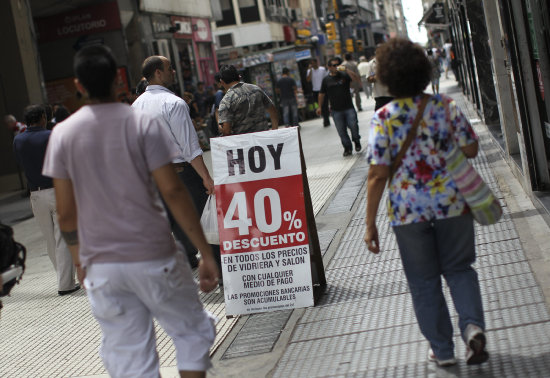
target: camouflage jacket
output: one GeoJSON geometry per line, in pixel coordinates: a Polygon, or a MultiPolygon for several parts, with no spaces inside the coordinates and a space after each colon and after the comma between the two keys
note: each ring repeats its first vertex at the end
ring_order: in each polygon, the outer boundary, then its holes
{"type": "Polygon", "coordinates": [[[219,108],[219,118],[218,122],[221,124],[227,122],[231,123],[231,128],[232,134],[240,134],[267,130],[269,127],[266,117],[266,111],[273,103],[272,101],[262,89],[255,85],[247,83],[239,82],[229,89],[220,103],[219,108]]]}

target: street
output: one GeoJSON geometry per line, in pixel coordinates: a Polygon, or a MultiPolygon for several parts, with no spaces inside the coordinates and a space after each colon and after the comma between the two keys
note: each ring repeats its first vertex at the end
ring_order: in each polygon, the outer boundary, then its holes
{"type": "MultiPolygon", "coordinates": [[[[214,377],[336,377],[352,376],[423,377],[428,376],[529,377],[546,376],[550,369],[550,258],[546,254],[550,245],[550,228],[533,205],[501,156],[501,151],[489,136],[487,128],[452,79],[441,82],[442,92],[451,95],[469,118],[480,138],[480,153],[473,164],[504,206],[504,215],[496,225],[482,227],[476,224],[477,269],[480,279],[486,317],[489,358],[487,364],[471,367],[464,363],[465,350],[456,326],[456,313],[452,309],[458,365],[450,368],[439,368],[426,360],[428,345],[418,329],[394,236],[387,221],[385,205],[380,207],[377,221],[381,238],[382,252],[378,255],[369,253],[363,241],[365,218],[365,183],[368,167],[364,158],[375,100],[363,98],[363,111],[358,113],[363,150],[345,159],[334,125],[324,128],[321,118],[302,122],[301,135],[306,162],[308,178],[328,283],[327,289],[318,306],[302,309],[226,318],[222,288],[201,296],[204,306],[218,318],[216,340],[211,352],[213,366],[207,374],[214,377]]],[[[99,327],[90,312],[84,289],[63,298],[57,295],[56,278],[35,220],[29,214],[28,198],[12,196],[0,202],[2,218],[8,213],[13,224],[16,240],[28,247],[27,269],[20,285],[14,288],[11,297],[5,298],[0,323],[0,375],[7,377],[107,377],[98,352],[101,335],[99,327]]],[[[177,377],[175,353],[170,340],[157,325],[158,349],[163,377],[177,377]]],[[[210,154],[205,153],[205,161],[211,169],[210,154]]]]}

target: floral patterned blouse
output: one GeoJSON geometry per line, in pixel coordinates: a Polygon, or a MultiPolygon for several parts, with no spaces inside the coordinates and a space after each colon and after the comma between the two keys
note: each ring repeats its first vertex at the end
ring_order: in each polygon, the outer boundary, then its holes
{"type": "MultiPolygon", "coordinates": [[[[426,106],[423,117],[417,130],[417,136],[412,142],[389,186],[388,213],[391,225],[395,226],[431,220],[448,218],[468,213],[469,209],[465,203],[454,182],[447,172],[443,152],[450,148],[449,137],[452,133],[455,143],[462,147],[477,141],[477,137],[468,120],[456,105],[455,101],[446,96],[438,94],[431,97],[426,106]],[[445,109],[444,103],[448,103],[448,113],[445,109]]],[[[422,95],[413,97],[396,99],[377,111],[372,120],[368,146],[367,160],[370,165],[385,165],[390,166],[406,138],[418,110],[422,95]]]]}

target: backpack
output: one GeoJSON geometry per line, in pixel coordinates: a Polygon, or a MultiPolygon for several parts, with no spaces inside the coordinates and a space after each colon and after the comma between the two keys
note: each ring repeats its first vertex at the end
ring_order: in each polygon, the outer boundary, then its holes
{"type": "Polygon", "coordinates": [[[13,229],[9,226],[0,223],[0,274],[2,274],[3,281],[3,285],[0,289],[0,297],[9,295],[11,290],[21,279],[25,269],[26,249],[23,245],[17,242],[13,238],[13,229]]]}

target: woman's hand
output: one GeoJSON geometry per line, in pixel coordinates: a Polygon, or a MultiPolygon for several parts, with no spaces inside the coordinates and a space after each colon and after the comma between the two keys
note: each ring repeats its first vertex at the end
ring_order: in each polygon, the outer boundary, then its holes
{"type": "Polygon", "coordinates": [[[373,253],[377,254],[380,252],[380,248],[378,232],[376,225],[372,225],[374,226],[367,226],[364,238],[364,240],[366,243],[369,251],[373,253]]]}

